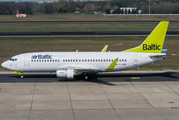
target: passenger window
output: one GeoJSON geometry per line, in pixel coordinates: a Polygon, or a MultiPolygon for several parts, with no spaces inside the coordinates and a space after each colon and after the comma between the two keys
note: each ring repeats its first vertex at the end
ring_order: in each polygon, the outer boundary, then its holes
{"type": "Polygon", "coordinates": [[[41,62],[41,60],[38,61],[41,62]]]}
{"type": "Polygon", "coordinates": [[[84,59],[82,59],[82,62],[84,62],[84,59]]]}
{"type": "Polygon", "coordinates": [[[33,60],[30,61],[33,62],[33,60]]]}
{"type": "Polygon", "coordinates": [[[54,61],[57,62],[57,60],[54,61]]]}

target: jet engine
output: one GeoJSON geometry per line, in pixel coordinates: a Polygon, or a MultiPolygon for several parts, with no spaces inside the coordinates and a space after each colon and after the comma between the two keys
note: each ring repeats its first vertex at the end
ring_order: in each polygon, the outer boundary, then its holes
{"type": "Polygon", "coordinates": [[[73,69],[69,69],[61,68],[62,69],[57,69],[56,72],[56,76],[61,78],[74,79],[74,75],[75,73],[73,69]]]}

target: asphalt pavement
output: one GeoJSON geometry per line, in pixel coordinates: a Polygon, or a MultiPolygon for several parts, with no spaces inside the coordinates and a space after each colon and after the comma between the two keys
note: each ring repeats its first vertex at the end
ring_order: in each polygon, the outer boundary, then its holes
{"type": "MultiPolygon", "coordinates": [[[[37,37],[37,36],[39,37],[52,36],[50,37],[55,36],[147,36],[152,32],[150,31],[80,31],[76,32],[0,32],[0,37],[34,37],[32,36],[37,37]]],[[[167,36],[179,36],[179,31],[167,31],[167,36]]]]}
{"type": "MultiPolygon", "coordinates": [[[[0,21],[0,23],[158,23],[162,21],[160,21],[0,21]]],[[[179,23],[179,21],[170,21],[170,23],[179,23]]]]}
{"type": "Polygon", "coordinates": [[[68,80],[56,78],[55,74],[45,73],[25,73],[25,78],[21,79],[19,75],[15,75],[10,72],[0,72],[0,119],[3,120],[64,120],[177,120],[179,117],[179,75],[178,71],[123,71],[119,72],[109,73],[90,74],[90,80],[82,80],[80,75],[75,77],[75,80],[68,80]]]}

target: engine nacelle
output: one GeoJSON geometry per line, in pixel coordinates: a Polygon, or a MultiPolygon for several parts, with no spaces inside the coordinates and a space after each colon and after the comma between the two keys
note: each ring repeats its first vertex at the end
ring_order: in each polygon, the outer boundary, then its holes
{"type": "Polygon", "coordinates": [[[60,68],[62,69],[57,69],[56,72],[56,76],[61,78],[74,79],[74,74],[75,74],[74,70],[70,69],[60,68]]]}

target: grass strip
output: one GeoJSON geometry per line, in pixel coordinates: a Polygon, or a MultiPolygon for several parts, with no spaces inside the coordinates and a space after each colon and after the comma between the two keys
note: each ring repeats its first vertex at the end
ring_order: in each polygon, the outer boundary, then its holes
{"type": "MultiPolygon", "coordinates": [[[[151,31],[156,27],[158,23],[17,23],[1,23],[0,26],[0,32],[37,32],[54,31],[151,31]]],[[[179,23],[170,23],[169,26],[168,31],[179,31],[179,23]]]]}

